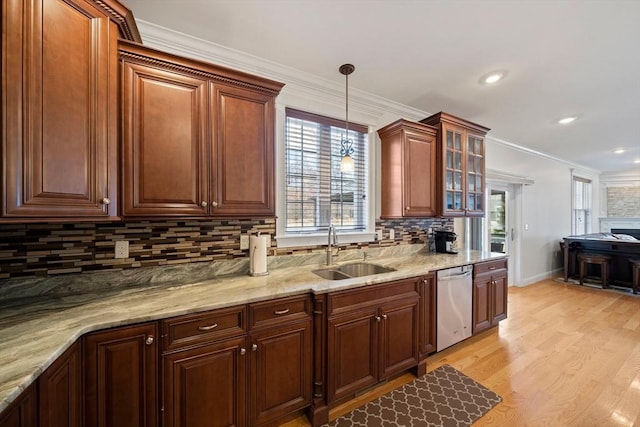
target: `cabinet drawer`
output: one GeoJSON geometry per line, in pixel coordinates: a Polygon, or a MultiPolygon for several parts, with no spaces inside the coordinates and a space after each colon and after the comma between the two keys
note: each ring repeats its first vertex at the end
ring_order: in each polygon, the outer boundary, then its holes
{"type": "Polygon", "coordinates": [[[168,351],[193,345],[203,343],[207,343],[214,339],[224,338],[245,333],[246,329],[245,322],[246,315],[244,306],[237,306],[203,313],[183,316],[167,319],[162,321],[163,344],[163,350],[168,351]]]}
{"type": "Polygon", "coordinates": [[[294,320],[309,318],[311,311],[311,302],[308,295],[294,297],[277,299],[277,300],[254,303],[249,305],[250,329],[252,329],[264,326],[282,323],[288,323],[294,320]]]}
{"type": "Polygon", "coordinates": [[[507,270],[507,258],[503,259],[500,259],[492,261],[478,263],[474,265],[474,276],[476,277],[479,275],[486,273],[493,273],[497,270],[507,270]]]}
{"type": "Polygon", "coordinates": [[[341,291],[329,294],[328,301],[328,315],[330,316],[342,312],[373,304],[378,304],[385,301],[394,300],[407,297],[418,297],[418,286],[420,282],[420,278],[412,278],[410,279],[376,285],[372,285],[357,289],[341,291]]]}

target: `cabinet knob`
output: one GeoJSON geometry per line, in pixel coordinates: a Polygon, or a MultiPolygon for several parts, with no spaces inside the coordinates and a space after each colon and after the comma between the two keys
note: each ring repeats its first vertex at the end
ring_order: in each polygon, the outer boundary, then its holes
{"type": "Polygon", "coordinates": [[[252,348],[251,346],[252,351],[256,352],[258,347],[257,344],[252,344],[252,348]]]}
{"type": "Polygon", "coordinates": [[[146,345],[150,345],[153,344],[154,340],[154,337],[151,335],[150,335],[146,337],[145,343],[146,345]]]}
{"type": "Polygon", "coordinates": [[[387,315],[385,314],[383,314],[382,317],[382,319],[386,320],[387,319],[387,315]]]}
{"type": "Polygon", "coordinates": [[[409,211],[410,209],[410,208],[408,205],[405,209],[407,210],[405,211],[409,211]]]}
{"type": "Polygon", "coordinates": [[[105,205],[109,205],[110,203],[110,199],[105,197],[105,198],[102,199],[102,203],[105,205]]]}
{"type": "Polygon", "coordinates": [[[211,206],[215,208],[216,207],[218,206],[218,203],[215,201],[211,203],[211,206]]]}
{"type": "Polygon", "coordinates": [[[245,348],[241,348],[240,351],[240,355],[244,355],[246,354],[246,350],[245,348]]]}
{"type": "Polygon", "coordinates": [[[201,204],[201,205],[203,208],[207,207],[208,203],[206,201],[202,201],[201,204]]]}
{"type": "Polygon", "coordinates": [[[379,316],[375,316],[375,318],[377,322],[381,322],[381,317],[379,316]]]}

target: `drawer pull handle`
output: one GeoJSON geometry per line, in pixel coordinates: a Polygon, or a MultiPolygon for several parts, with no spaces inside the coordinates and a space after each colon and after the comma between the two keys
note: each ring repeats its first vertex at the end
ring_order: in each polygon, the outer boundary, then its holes
{"type": "Polygon", "coordinates": [[[274,314],[277,315],[281,315],[288,314],[290,310],[288,308],[283,310],[278,310],[274,311],[274,314]]]}
{"type": "Polygon", "coordinates": [[[490,268],[489,266],[489,270],[494,270],[497,268],[495,266],[491,266],[490,268]]]}
{"type": "Polygon", "coordinates": [[[200,331],[208,331],[213,329],[217,327],[218,325],[219,324],[215,323],[214,324],[206,326],[199,326],[198,329],[200,331]]]}

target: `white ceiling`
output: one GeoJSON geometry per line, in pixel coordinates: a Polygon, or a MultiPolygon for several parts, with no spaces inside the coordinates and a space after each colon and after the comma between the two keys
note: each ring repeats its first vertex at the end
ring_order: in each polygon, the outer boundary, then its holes
{"type": "Polygon", "coordinates": [[[345,81],[338,69],[342,63],[353,63],[357,69],[349,79],[349,86],[428,112],[446,111],[491,128],[491,136],[602,171],[640,170],[632,161],[640,158],[640,1],[636,0],[342,0],[124,0],[136,18],[197,37],[337,82],[345,81]],[[496,69],[507,70],[507,77],[493,86],[480,84],[480,77],[496,69]],[[570,125],[557,125],[557,119],[575,114],[580,118],[570,125]],[[625,154],[613,154],[616,148],[626,148],[625,154]]]}

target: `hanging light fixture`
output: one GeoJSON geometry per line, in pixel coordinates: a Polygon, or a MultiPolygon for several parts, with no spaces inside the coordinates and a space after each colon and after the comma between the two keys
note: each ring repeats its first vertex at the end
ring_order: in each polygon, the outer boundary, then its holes
{"type": "Polygon", "coordinates": [[[346,96],[345,109],[346,113],[345,124],[345,137],[341,141],[341,155],[342,157],[340,167],[340,172],[353,172],[355,167],[354,161],[351,156],[354,152],[353,141],[349,139],[348,102],[348,77],[355,69],[354,65],[350,64],[345,64],[340,66],[339,70],[341,74],[345,75],[346,85],[346,90],[345,92],[346,96]]]}

